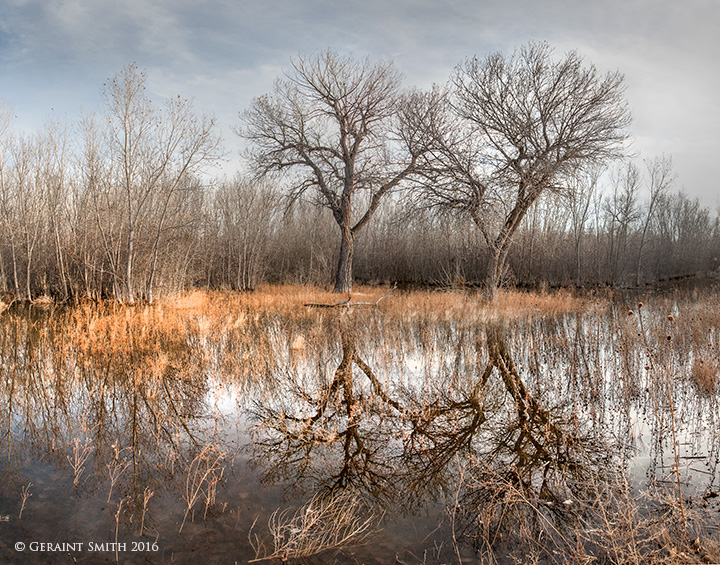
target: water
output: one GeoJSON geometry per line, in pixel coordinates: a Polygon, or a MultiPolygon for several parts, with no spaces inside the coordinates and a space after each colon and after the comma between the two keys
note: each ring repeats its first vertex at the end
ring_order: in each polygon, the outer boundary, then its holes
{"type": "Polygon", "coordinates": [[[432,318],[376,309],[350,311],[254,312],[233,303],[219,311],[176,312],[166,307],[43,309],[15,308],[0,314],[0,557],[8,562],[243,563],[257,557],[310,555],[321,545],[334,546],[309,562],[409,563],[502,562],[533,555],[546,562],[563,562],[583,552],[609,562],[621,562],[625,550],[651,558],[671,555],[667,540],[681,530],[700,542],[699,557],[717,537],[720,444],[717,377],[720,311],[715,297],[653,297],[644,305],[602,302],[577,313],[507,317],[490,321],[439,315],[432,318]],[[622,528],[632,532],[634,539],[622,539],[622,528]]]}

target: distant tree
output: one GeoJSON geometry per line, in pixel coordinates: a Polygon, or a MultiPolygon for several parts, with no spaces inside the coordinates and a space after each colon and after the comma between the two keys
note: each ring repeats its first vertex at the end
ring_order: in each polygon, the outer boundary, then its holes
{"type": "Polygon", "coordinates": [[[611,172],[611,193],[604,199],[603,208],[605,231],[609,240],[608,250],[609,282],[614,285],[619,283],[624,285],[628,283],[628,249],[630,241],[641,215],[639,205],[638,196],[641,184],[640,170],[633,162],[627,162],[621,167],[611,172]]]}
{"type": "Polygon", "coordinates": [[[286,175],[290,203],[311,190],[317,205],[329,208],[339,228],[341,237],[334,287],[335,292],[350,292],[352,285],[352,269],[355,238],[371,219],[385,196],[417,169],[422,145],[416,137],[421,130],[412,105],[423,96],[415,93],[404,98],[400,93],[401,76],[392,63],[355,59],[329,50],[309,57],[299,57],[292,61],[292,69],[276,81],[273,91],[254,100],[250,108],[241,115],[243,126],[238,132],[252,143],[250,155],[257,171],[264,175],[274,172],[286,175]]]}
{"type": "Polygon", "coordinates": [[[569,180],[581,168],[607,161],[621,155],[630,117],[624,97],[623,76],[616,72],[602,76],[593,65],[586,66],[578,54],[572,51],[559,60],[553,59],[553,50],[545,43],[529,43],[508,57],[498,52],[484,59],[472,58],[460,64],[452,76],[450,101],[432,123],[433,154],[438,167],[422,184],[419,191],[426,204],[470,215],[486,242],[490,253],[485,292],[491,298],[502,278],[513,237],[530,207],[546,191],[571,190],[569,180]]]}
{"type": "Polygon", "coordinates": [[[67,220],[72,204],[69,192],[68,172],[71,148],[68,128],[64,123],[50,121],[46,126],[38,143],[38,165],[40,169],[39,187],[41,192],[46,219],[49,223],[48,230],[53,234],[45,239],[52,240],[55,258],[56,284],[63,299],[67,299],[69,295],[69,287],[64,233],[68,224],[67,220]]]}
{"type": "Polygon", "coordinates": [[[5,107],[4,102],[0,100],[0,289],[4,292],[8,290],[7,285],[8,283],[4,257],[5,249],[9,242],[12,252],[14,271],[15,293],[19,293],[17,279],[14,246],[12,241],[11,206],[9,170],[11,137],[10,129],[13,119],[13,113],[5,107]]]}
{"type": "Polygon", "coordinates": [[[261,279],[266,266],[267,250],[278,210],[276,193],[266,184],[256,185],[239,175],[233,179],[222,182],[215,193],[211,214],[214,223],[217,253],[221,257],[222,269],[222,284],[238,290],[253,290],[261,279]]]}
{"type": "Polygon", "coordinates": [[[586,174],[579,174],[570,180],[570,188],[563,194],[566,211],[569,215],[570,225],[569,225],[574,245],[575,285],[579,287],[582,283],[582,252],[581,246],[587,223],[590,216],[591,204],[598,191],[598,179],[604,171],[599,168],[589,170],[586,174]]]}
{"type": "Polygon", "coordinates": [[[9,182],[5,181],[5,185],[10,185],[10,191],[3,196],[3,201],[10,203],[4,207],[9,217],[7,221],[10,227],[11,243],[13,250],[13,267],[16,296],[20,296],[19,289],[17,260],[21,258],[24,262],[24,292],[26,300],[32,301],[33,269],[36,259],[36,250],[41,237],[44,222],[42,204],[41,181],[42,176],[40,155],[42,142],[37,135],[18,135],[10,151],[11,163],[9,182]]]}
{"type": "Polygon", "coordinates": [[[656,219],[658,208],[667,196],[675,181],[675,175],[673,168],[671,157],[664,155],[645,162],[649,177],[649,196],[642,220],[642,225],[638,247],[636,273],[636,286],[639,286],[641,282],[641,269],[645,247],[651,224],[656,219]]]}

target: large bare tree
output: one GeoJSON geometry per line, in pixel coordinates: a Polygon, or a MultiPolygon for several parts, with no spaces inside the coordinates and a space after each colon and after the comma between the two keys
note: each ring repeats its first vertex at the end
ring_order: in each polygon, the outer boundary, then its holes
{"type": "Polygon", "coordinates": [[[451,80],[449,105],[431,123],[436,170],[422,185],[420,192],[427,204],[468,214],[481,232],[490,252],[485,292],[491,297],[502,278],[513,237],[530,207],[547,190],[570,190],[568,180],[582,167],[607,161],[622,153],[631,118],[624,97],[623,76],[615,71],[602,76],[594,66],[585,64],[577,52],[570,52],[557,61],[546,43],[530,43],[509,56],[497,53],[482,59],[470,58],[456,68],[451,80]]]}
{"type": "Polygon", "coordinates": [[[250,108],[241,115],[243,126],[239,132],[253,144],[249,154],[259,174],[282,173],[288,181],[288,193],[291,203],[310,190],[318,205],[328,208],[339,228],[341,236],[334,291],[350,293],[353,278],[352,267],[355,238],[371,219],[384,197],[417,169],[420,147],[418,122],[409,105],[422,94],[414,93],[405,97],[400,93],[401,76],[391,62],[372,63],[368,59],[358,60],[329,50],[311,56],[294,58],[290,71],[276,81],[273,91],[254,100],[250,108]]]}

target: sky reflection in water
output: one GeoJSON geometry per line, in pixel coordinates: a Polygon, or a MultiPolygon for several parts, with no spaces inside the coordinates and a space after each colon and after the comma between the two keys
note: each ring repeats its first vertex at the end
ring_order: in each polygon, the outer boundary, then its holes
{"type": "MultiPolygon", "coordinates": [[[[1,514],[10,518],[0,525],[0,557],[16,560],[15,541],[84,542],[157,542],[157,551],[120,555],[120,560],[238,562],[284,550],[291,557],[297,521],[282,530],[285,540],[271,539],[266,523],[275,509],[288,509],[283,519],[292,523],[294,510],[312,500],[312,511],[332,510],[333,499],[354,510],[347,524],[370,523],[350,542],[365,541],[343,554],[367,563],[383,563],[397,555],[405,563],[456,558],[453,537],[465,562],[527,550],[528,537],[545,540],[534,549],[548,555],[579,539],[594,554],[605,551],[601,534],[577,533],[597,529],[596,521],[630,499],[645,516],[657,511],[682,513],[699,535],[717,535],[718,438],[718,385],[709,376],[718,366],[718,313],[697,303],[662,300],[631,312],[619,303],[581,313],[476,323],[438,318],[432,322],[377,310],[210,318],[201,314],[182,317],[155,308],[42,310],[12,309],[0,317],[1,514]]],[[[115,553],[78,552],[61,557],[80,562],[115,561],[115,553]]],[[[47,562],[47,554],[25,551],[26,562],[47,562]]],[[[316,531],[340,520],[332,517],[313,526],[316,531]]]]}

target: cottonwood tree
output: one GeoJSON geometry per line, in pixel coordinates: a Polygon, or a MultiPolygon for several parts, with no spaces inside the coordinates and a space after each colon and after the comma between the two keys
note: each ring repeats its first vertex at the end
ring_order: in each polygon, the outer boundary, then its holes
{"type": "Polygon", "coordinates": [[[420,125],[412,105],[421,95],[417,93],[404,98],[400,91],[401,76],[392,63],[355,59],[329,50],[312,56],[294,58],[290,71],[276,81],[273,91],[254,100],[250,108],[241,115],[243,126],[238,132],[252,143],[250,156],[257,171],[264,175],[275,172],[285,174],[290,202],[295,201],[308,191],[312,192],[317,204],[330,209],[341,235],[334,291],[350,292],[353,278],[352,269],[355,238],[371,219],[384,198],[418,168],[418,156],[423,150],[420,125]]]}
{"type": "Polygon", "coordinates": [[[552,48],[544,43],[530,43],[509,56],[497,53],[482,59],[476,57],[466,60],[456,68],[450,82],[451,94],[450,103],[435,120],[433,153],[439,168],[421,184],[419,192],[429,205],[469,214],[480,231],[489,249],[489,261],[485,292],[491,298],[503,275],[513,237],[530,207],[546,191],[569,190],[568,180],[582,167],[605,162],[622,154],[630,117],[624,97],[623,76],[615,71],[602,76],[594,66],[585,64],[577,52],[570,52],[559,60],[554,59],[552,48]],[[458,127],[442,126],[445,120],[458,121],[458,127]]]}

